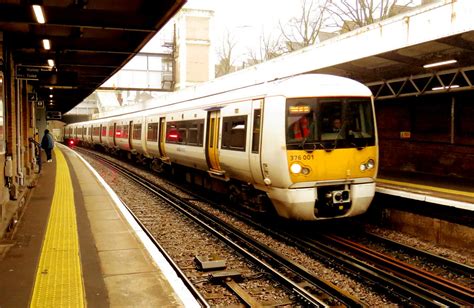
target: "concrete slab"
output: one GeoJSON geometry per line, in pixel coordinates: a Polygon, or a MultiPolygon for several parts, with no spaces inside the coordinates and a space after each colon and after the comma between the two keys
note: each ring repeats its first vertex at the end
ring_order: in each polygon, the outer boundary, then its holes
{"type": "Polygon", "coordinates": [[[96,244],[97,250],[100,251],[116,250],[135,249],[140,248],[136,240],[133,235],[128,232],[121,232],[119,233],[96,233],[94,236],[96,244]]]}
{"type": "Polygon", "coordinates": [[[102,210],[92,211],[88,212],[88,217],[92,220],[113,220],[120,219],[120,217],[118,213],[115,210],[111,209],[110,210],[106,209],[107,210],[102,210]]]}
{"type": "Polygon", "coordinates": [[[105,278],[105,283],[109,291],[110,307],[184,307],[179,300],[174,297],[174,292],[163,277],[158,277],[158,273],[138,273],[140,274],[111,276],[105,278]],[[161,294],[161,297],[152,296],[156,294],[161,294]]]}
{"type": "Polygon", "coordinates": [[[94,219],[90,219],[91,229],[94,234],[97,233],[109,233],[126,232],[128,229],[126,225],[120,220],[112,220],[94,219]]]}
{"type": "Polygon", "coordinates": [[[90,195],[88,196],[84,196],[84,199],[85,207],[87,211],[91,211],[109,209],[113,209],[114,207],[111,202],[109,198],[103,195],[101,196],[94,195],[90,195]]]}
{"type": "Polygon", "coordinates": [[[140,249],[127,249],[125,250],[99,251],[99,255],[101,262],[104,275],[119,275],[139,273],[152,272],[157,269],[152,265],[150,260],[146,259],[143,253],[140,249]]]}

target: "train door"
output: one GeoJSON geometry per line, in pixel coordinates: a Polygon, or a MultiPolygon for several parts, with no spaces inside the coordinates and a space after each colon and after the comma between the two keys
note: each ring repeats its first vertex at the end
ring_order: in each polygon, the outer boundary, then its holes
{"type": "Polygon", "coordinates": [[[102,141],[102,131],[103,127],[102,129],[102,124],[100,124],[99,129],[99,142],[100,144],[104,143],[102,141]]]}
{"type": "Polygon", "coordinates": [[[133,149],[132,144],[133,130],[133,121],[129,121],[129,124],[127,130],[128,147],[129,149],[133,149]]]}
{"type": "Polygon", "coordinates": [[[116,146],[117,146],[116,139],[117,125],[115,122],[113,125],[113,145],[116,146]]]}
{"type": "Polygon", "coordinates": [[[169,161],[169,159],[166,154],[165,148],[166,132],[166,124],[165,117],[161,117],[159,120],[159,130],[158,135],[159,137],[158,144],[160,156],[163,161],[169,161]]]}
{"type": "Polygon", "coordinates": [[[261,161],[261,134],[263,119],[263,99],[252,100],[251,125],[252,129],[251,134],[251,148],[249,152],[249,161],[251,173],[253,178],[255,182],[263,184],[263,180],[264,178],[262,170],[261,161]]]}
{"type": "Polygon", "coordinates": [[[212,176],[222,176],[226,173],[220,167],[219,159],[218,144],[219,138],[220,110],[212,110],[208,112],[208,120],[206,144],[206,159],[208,164],[209,170],[209,174],[212,176]]]}

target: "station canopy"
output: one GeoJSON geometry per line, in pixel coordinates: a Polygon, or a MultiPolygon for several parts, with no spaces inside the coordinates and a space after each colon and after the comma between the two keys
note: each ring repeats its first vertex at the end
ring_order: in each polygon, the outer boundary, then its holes
{"type": "Polygon", "coordinates": [[[40,1],[10,0],[0,2],[0,33],[3,33],[3,43],[7,52],[12,54],[15,67],[14,77],[26,80],[35,87],[39,100],[44,100],[47,109],[65,113],[77,105],[130,60],[166,23],[182,6],[187,0],[46,0],[40,1]],[[43,11],[45,22],[39,23],[33,10],[33,5],[40,5],[43,11]],[[50,49],[46,50],[43,42],[46,39],[50,41],[50,49]],[[48,59],[54,60],[54,67],[48,67],[48,59]],[[52,103],[49,98],[52,91],[53,97],[52,103]]]}

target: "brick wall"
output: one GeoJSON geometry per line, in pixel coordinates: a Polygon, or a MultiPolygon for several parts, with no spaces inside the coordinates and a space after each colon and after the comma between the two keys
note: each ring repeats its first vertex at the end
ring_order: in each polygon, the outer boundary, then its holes
{"type": "Polygon", "coordinates": [[[376,111],[379,134],[380,148],[380,169],[382,174],[386,171],[409,171],[437,175],[445,175],[470,179],[474,179],[474,93],[453,93],[452,94],[434,95],[376,102],[376,111]]]}

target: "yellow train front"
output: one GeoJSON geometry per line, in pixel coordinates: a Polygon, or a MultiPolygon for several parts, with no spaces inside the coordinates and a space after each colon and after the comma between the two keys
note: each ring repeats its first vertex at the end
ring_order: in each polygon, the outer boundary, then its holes
{"type": "MultiPolygon", "coordinates": [[[[268,97],[266,105],[262,143],[262,162],[267,192],[279,216],[301,220],[315,220],[339,218],[359,215],[366,212],[375,194],[375,180],[377,172],[378,154],[377,135],[373,103],[370,91],[363,85],[352,80],[330,76],[326,76],[317,86],[304,91],[300,84],[293,87],[300,90],[296,94],[286,93],[286,102],[272,105],[268,97]],[[278,143],[284,143],[286,154],[282,157],[283,147],[277,147],[278,143]]],[[[286,84],[284,88],[291,89],[292,85],[286,84]]]]}

